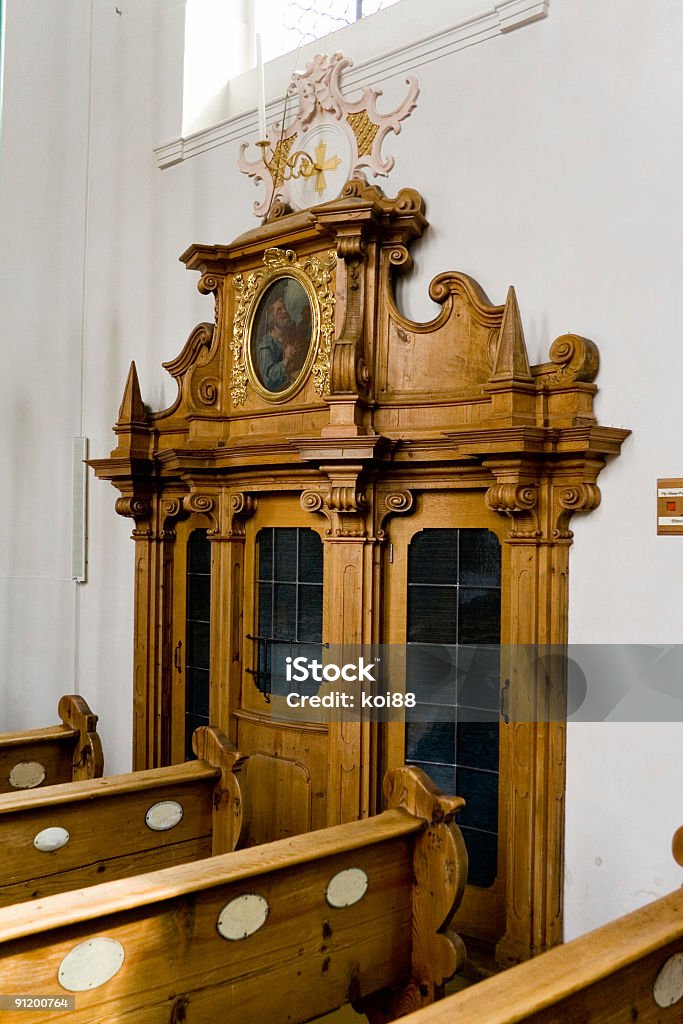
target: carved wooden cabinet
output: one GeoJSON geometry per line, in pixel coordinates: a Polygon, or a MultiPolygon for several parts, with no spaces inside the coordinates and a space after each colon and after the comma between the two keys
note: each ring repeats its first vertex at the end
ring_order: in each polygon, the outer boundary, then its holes
{"type": "MultiPolygon", "coordinates": [[[[496,307],[470,277],[448,271],[431,282],[430,296],[442,308],[429,324],[412,323],[394,305],[394,277],[410,270],[410,246],[427,228],[422,198],[410,189],[391,199],[359,180],[350,180],[339,199],[295,214],[275,204],[266,223],[225,246],[192,245],[180,259],[199,276],[199,290],[214,299],[215,319],[194,329],[179,357],[164,365],[178,383],[178,398],[169,410],[150,412],[143,403],[133,365],[115,429],[119,442],[109,458],[93,461],[97,476],[111,480],[120,493],[116,511],[133,519],[136,550],[134,702],[134,763],[140,769],[183,759],[187,731],[203,712],[247,754],[277,754],[279,769],[263,781],[262,819],[256,832],[265,838],[374,814],[381,806],[381,774],[407,758],[429,764],[428,744],[401,722],[274,720],[271,712],[284,697],[268,690],[269,659],[277,661],[278,615],[311,644],[407,644],[430,628],[425,608],[447,609],[461,600],[464,620],[482,623],[504,645],[565,644],[568,635],[567,581],[572,515],[596,508],[600,498],[596,480],[607,456],[617,454],[628,432],[597,425],[593,412],[598,351],[588,340],[568,334],[552,342],[548,363],[530,367],[514,290],[496,307]],[[448,576],[446,553],[457,543],[465,551],[462,576],[448,576]],[[188,575],[190,537],[196,538],[198,566],[208,557],[211,574],[188,575]],[[489,560],[488,583],[471,579],[472,550],[489,560]],[[420,565],[419,553],[446,574],[441,585],[420,565]]],[[[561,940],[565,766],[565,727],[542,713],[549,699],[543,678],[522,683],[511,665],[500,668],[509,722],[496,720],[494,745],[485,756],[497,782],[487,790],[489,832],[497,836],[491,877],[468,887],[457,930],[496,946],[501,963],[527,957],[561,940]]],[[[462,643],[473,631],[469,627],[435,642],[462,643]]]]}

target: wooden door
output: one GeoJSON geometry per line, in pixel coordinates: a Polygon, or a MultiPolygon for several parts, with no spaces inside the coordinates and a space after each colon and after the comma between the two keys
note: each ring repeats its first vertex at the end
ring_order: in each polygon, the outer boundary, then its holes
{"type": "Polygon", "coordinates": [[[168,698],[164,704],[169,755],[163,763],[180,763],[192,757],[191,739],[194,731],[200,725],[215,724],[216,718],[211,709],[211,672],[210,668],[212,551],[209,536],[210,522],[204,515],[193,515],[188,519],[177,523],[173,552],[172,597],[168,667],[168,698]]]}
{"type": "MultiPolygon", "coordinates": [[[[287,708],[286,694],[291,688],[285,678],[285,659],[304,652],[319,656],[326,626],[323,620],[325,559],[321,527],[316,529],[297,501],[281,496],[263,497],[246,526],[244,541],[241,634],[241,671],[236,675],[222,725],[242,752],[251,755],[247,767],[253,805],[259,821],[251,821],[250,832],[255,841],[266,841],[327,826],[328,809],[328,725],[311,719],[304,710],[287,708]]],[[[310,686],[301,692],[314,692],[310,686]]]]}

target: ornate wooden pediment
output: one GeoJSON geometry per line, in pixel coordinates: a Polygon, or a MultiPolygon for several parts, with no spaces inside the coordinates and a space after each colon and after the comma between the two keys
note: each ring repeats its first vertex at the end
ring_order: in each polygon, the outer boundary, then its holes
{"type": "MultiPolygon", "coordinates": [[[[95,463],[99,475],[113,476],[126,460],[155,461],[162,476],[205,462],[215,470],[227,470],[246,457],[260,463],[293,461],[301,437],[316,437],[319,460],[327,461],[323,439],[329,439],[330,453],[340,448],[332,439],[380,435],[388,440],[381,457],[399,463],[439,459],[486,465],[507,485],[515,483],[514,458],[523,460],[516,485],[527,484],[531,465],[551,458],[554,466],[573,460],[577,470],[576,485],[594,483],[597,466],[605,456],[617,453],[627,431],[597,427],[592,408],[599,354],[593,342],[570,333],[551,343],[548,363],[530,366],[515,291],[510,288],[504,305],[492,305],[478,283],[460,272],[441,273],[430,285],[429,296],[442,308],[429,323],[415,323],[399,313],[394,300],[394,277],[410,269],[409,245],[427,229],[423,200],[413,189],[388,200],[377,187],[351,180],[338,200],[277,218],[224,246],[192,245],[181,258],[188,268],[200,272],[199,290],[214,297],[216,321],[195,327],[178,358],[164,364],[178,383],[178,398],[168,410],[152,413],[142,403],[136,376],[132,370],[115,429],[119,442],[110,460],[95,463]],[[259,339],[266,332],[264,305],[279,288],[300,322],[286,309],[290,329],[300,328],[293,380],[261,377],[259,339]]],[[[501,510],[508,496],[492,503],[501,510]]]]}

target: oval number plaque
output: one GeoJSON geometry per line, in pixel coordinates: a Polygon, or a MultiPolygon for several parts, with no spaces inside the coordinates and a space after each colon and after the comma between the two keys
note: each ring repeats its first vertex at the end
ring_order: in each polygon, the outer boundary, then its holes
{"type": "Polygon", "coordinates": [[[37,834],[34,839],[34,847],[41,852],[52,852],[62,848],[67,845],[70,837],[68,831],[61,827],[48,827],[37,834]]]}
{"type": "Polygon", "coordinates": [[[9,776],[9,783],[13,788],[22,789],[34,788],[40,785],[44,780],[46,776],[46,771],[44,766],[38,762],[20,762],[13,767],[9,776]]]}
{"type": "Polygon", "coordinates": [[[183,808],[178,802],[169,800],[170,801],[161,801],[152,805],[147,811],[145,820],[148,828],[155,831],[163,831],[171,829],[177,825],[181,820],[183,816],[183,808]]]}
{"type": "Polygon", "coordinates": [[[657,1005],[662,1008],[668,1008],[674,1005],[683,998],[683,954],[678,953],[669,958],[664,965],[658,975],[654,985],[653,996],[657,1005]]]}
{"type": "Polygon", "coordinates": [[[124,948],[118,941],[107,937],[96,937],[76,945],[63,959],[58,972],[58,979],[61,986],[68,991],[79,992],[98,988],[116,975],[124,962],[124,948]]]}
{"type": "Polygon", "coordinates": [[[258,931],[264,924],[267,918],[269,910],[269,905],[263,897],[253,894],[245,894],[232,900],[222,908],[217,920],[217,930],[223,938],[234,941],[246,938],[258,931]]]}
{"type": "Polygon", "coordinates": [[[328,883],[325,895],[329,905],[335,908],[343,908],[352,906],[361,900],[367,891],[368,883],[367,875],[361,868],[347,868],[334,875],[328,883]]]}

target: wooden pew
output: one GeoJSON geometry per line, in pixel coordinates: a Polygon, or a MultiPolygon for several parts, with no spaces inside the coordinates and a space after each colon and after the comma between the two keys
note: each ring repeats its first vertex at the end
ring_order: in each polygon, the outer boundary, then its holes
{"type": "Polygon", "coordinates": [[[219,856],[0,910],[0,995],[29,994],[34,997],[74,998],[68,1016],[60,1009],[32,1009],[34,1023],[69,1020],[70,1024],[215,1024],[298,1024],[351,1002],[379,1021],[430,1002],[463,961],[463,945],[447,926],[463,892],[467,869],[465,846],[452,818],[464,801],[442,796],[420,770],[402,767],[389,773],[384,785],[389,809],[378,816],[219,856]]]}
{"type": "Polygon", "coordinates": [[[31,791],[0,795],[0,842],[3,850],[0,865],[0,907],[11,904],[233,850],[242,835],[242,797],[237,779],[245,758],[231,747],[224,735],[211,727],[200,727],[192,739],[199,760],[180,765],[47,787],[31,791]]]}
{"type": "Polygon", "coordinates": [[[402,1024],[568,1024],[678,1024],[683,1020],[683,888],[607,925],[417,1012],[403,1018],[402,1024]]]}
{"type": "Polygon", "coordinates": [[[83,698],[75,695],[65,695],[59,700],[58,711],[62,724],[41,729],[0,734],[0,793],[29,789],[42,785],[51,785],[100,777],[103,772],[103,756],[100,738],[96,731],[98,716],[94,715],[83,698]]]}

